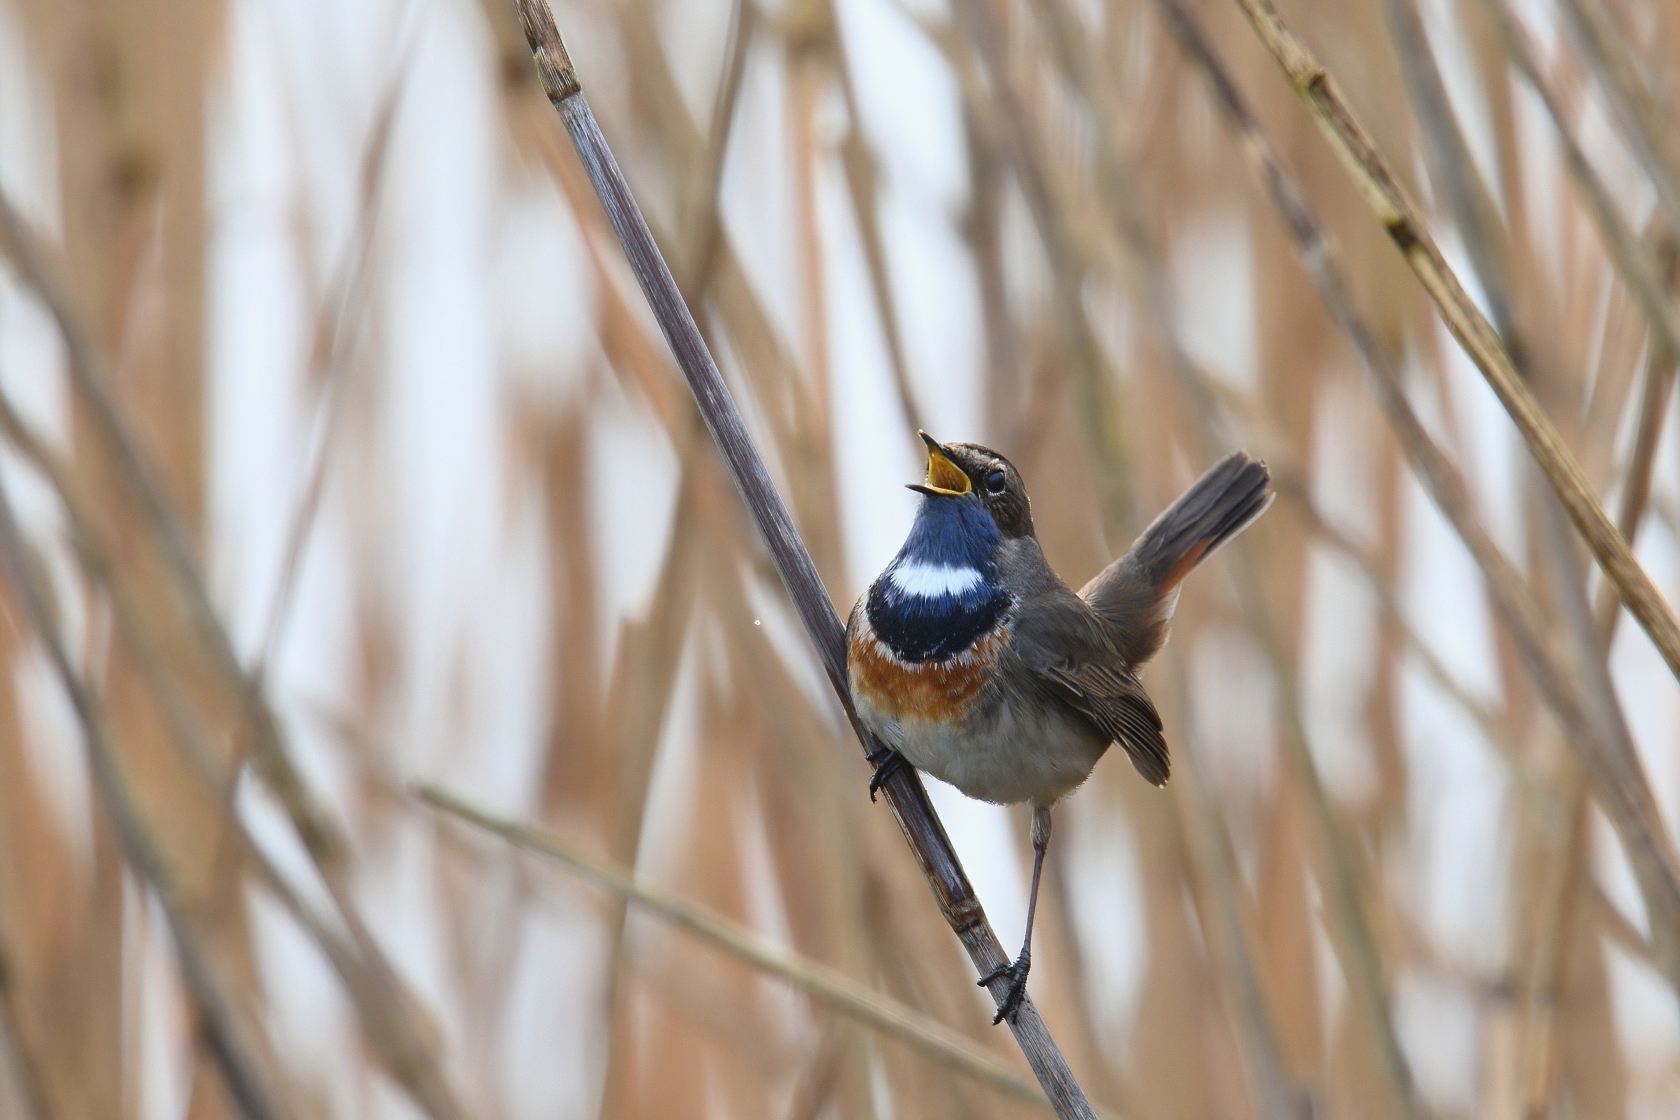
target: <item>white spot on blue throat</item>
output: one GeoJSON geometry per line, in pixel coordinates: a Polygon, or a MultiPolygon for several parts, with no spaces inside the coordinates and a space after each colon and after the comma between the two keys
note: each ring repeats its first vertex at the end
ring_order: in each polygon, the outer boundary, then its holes
{"type": "Polygon", "coordinates": [[[960,595],[979,586],[983,579],[982,573],[972,567],[958,567],[912,562],[900,564],[891,571],[890,579],[894,586],[903,593],[923,598],[935,598],[960,595]]]}

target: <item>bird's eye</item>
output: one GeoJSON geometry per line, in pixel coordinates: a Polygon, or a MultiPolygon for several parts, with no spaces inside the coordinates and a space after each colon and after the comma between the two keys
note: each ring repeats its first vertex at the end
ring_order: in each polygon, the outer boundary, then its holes
{"type": "Polygon", "coordinates": [[[1001,470],[994,470],[985,478],[985,484],[988,491],[993,494],[1000,494],[1004,492],[1006,480],[1005,472],[1001,470]]]}

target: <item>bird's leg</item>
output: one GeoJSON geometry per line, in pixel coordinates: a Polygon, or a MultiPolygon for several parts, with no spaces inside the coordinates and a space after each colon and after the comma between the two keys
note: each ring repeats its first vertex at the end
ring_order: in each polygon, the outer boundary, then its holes
{"type": "Polygon", "coordinates": [[[868,788],[872,803],[876,798],[877,792],[896,771],[906,765],[906,761],[900,753],[881,744],[879,751],[866,756],[866,760],[872,763],[875,768],[868,788]]]}
{"type": "Polygon", "coordinates": [[[988,973],[980,979],[979,986],[985,987],[995,980],[1005,976],[1010,977],[1011,983],[1003,999],[999,1003],[992,1025],[996,1025],[1007,1017],[1013,1021],[1025,992],[1026,983],[1031,961],[1030,948],[1040,875],[1051,832],[1051,812],[1049,806],[1034,806],[1031,835],[1034,851],[1034,861],[1025,934],[1020,954],[1013,964],[1001,966],[988,973]]]}

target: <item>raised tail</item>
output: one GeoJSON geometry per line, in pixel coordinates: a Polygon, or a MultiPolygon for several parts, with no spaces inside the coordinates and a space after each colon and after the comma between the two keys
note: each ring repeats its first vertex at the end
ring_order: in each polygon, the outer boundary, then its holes
{"type": "Polygon", "coordinates": [[[1181,582],[1194,568],[1262,514],[1275,497],[1266,465],[1239,449],[1222,458],[1153,521],[1124,554],[1093,578],[1079,593],[1111,627],[1111,637],[1129,666],[1134,668],[1151,657],[1164,645],[1181,582]]]}

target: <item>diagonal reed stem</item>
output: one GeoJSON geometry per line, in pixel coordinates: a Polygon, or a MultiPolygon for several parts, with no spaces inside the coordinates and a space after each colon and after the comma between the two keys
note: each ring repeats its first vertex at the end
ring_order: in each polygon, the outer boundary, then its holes
{"type": "Polygon", "coordinates": [[[1446,327],[1481,372],[1518,429],[1569,516],[1620,597],[1648,634],[1673,673],[1680,678],[1680,622],[1599,502],[1585,474],[1524,380],[1492,325],[1467,294],[1367,132],[1354,115],[1328,72],[1284,23],[1270,0],[1235,0],[1265,46],[1271,52],[1372,213],[1379,220],[1438,309],[1446,327]]]}
{"type": "MultiPolygon", "coordinates": [[[[588,104],[545,0],[515,0],[544,91],[562,119],[711,432],[749,508],[845,712],[869,757],[884,749],[859,725],[846,687],[844,631],[830,597],[746,429],[738,409],[680,293],[588,104]]],[[[909,767],[901,767],[882,788],[947,920],[982,974],[1009,963],[918,777],[909,767]]],[[[1025,999],[1009,1026],[1058,1116],[1094,1118],[1095,1114],[1031,1000],[1025,999]]],[[[1008,978],[999,978],[989,989],[999,1003],[1007,993],[1008,978]]]]}

